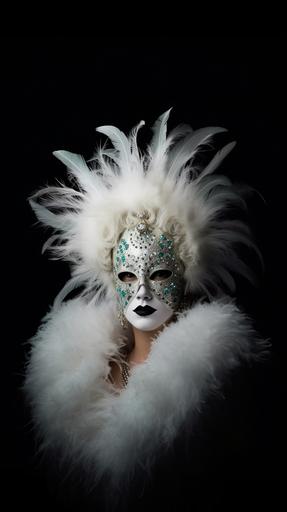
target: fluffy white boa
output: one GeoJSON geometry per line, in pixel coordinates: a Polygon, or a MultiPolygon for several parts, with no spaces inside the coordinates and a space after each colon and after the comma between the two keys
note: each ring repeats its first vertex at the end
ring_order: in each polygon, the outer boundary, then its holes
{"type": "Polygon", "coordinates": [[[109,372],[109,359],[116,356],[124,340],[124,332],[118,322],[114,303],[105,301],[96,306],[86,303],[81,299],[75,299],[63,304],[60,310],[48,313],[36,336],[32,340],[32,349],[26,377],[25,388],[32,405],[35,423],[39,430],[43,448],[59,448],[66,457],[74,463],[83,465],[97,483],[105,474],[116,487],[124,480],[128,481],[138,466],[149,472],[157,453],[171,446],[182,425],[187,425],[188,430],[192,431],[195,415],[211,391],[217,390],[231,370],[262,351],[265,343],[259,340],[248,318],[228,299],[206,303],[198,303],[186,312],[179,315],[176,322],[168,325],[154,341],[148,359],[133,369],[127,387],[119,392],[107,379],[109,372]]]}

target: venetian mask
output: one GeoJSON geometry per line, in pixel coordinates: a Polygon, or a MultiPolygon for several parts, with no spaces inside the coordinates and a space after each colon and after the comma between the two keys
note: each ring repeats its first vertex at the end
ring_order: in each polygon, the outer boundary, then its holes
{"type": "Polygon", "coordinates": [[[184,291],[184,266],[177,254],[172,237],[164,233],[156,233],[144,222],[140,222],[136,227],[123,231],[117,246],[113,252],[113,270],[117,296],[119,307],[128,321],[136,328],[147,331],[156,329],[171,318],[180,305],[184,291]]]}

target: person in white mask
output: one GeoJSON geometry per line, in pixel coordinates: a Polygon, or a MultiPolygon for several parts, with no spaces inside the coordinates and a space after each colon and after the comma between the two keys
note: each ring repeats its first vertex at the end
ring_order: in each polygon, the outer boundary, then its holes
{"type": "MultiPolygon", "coordinates": [[[[209,144],[211,138],[226,129],[214,127],[202,128],[196,131],[184,124],[175,128],[167,135],[168,110],[155,122],[151,143],[144,155],[137,147],[137,133],[143,121],[127,136],[116,127],[104,126],[96,129],[111,139],[114,148],[98,148],[94,160],[87,163],[81,156],[62,150],[54,153],[68,168],[72,186],[53,186],[42,189],[32,197],[31,204],[39,220],[55,231],[45,245],[55,256],[71,263],[72,276],[58,296],[31,343],[31,351],[26,371],[25,389],[31,405],[33,419],[42,440],[42,447],[69,462],[86,476],[91,488],[106,477],[105,491],[113,500],[119,488],[128,494],[128,486],[135,473],[144,469],[150,475],[154,463],[184,430],[193,434],[199,412],[204,414],[206,401],[244,361],[249,363],[265,346],[254,331],[250,319],[235,305],[236,276],[252,280],[252,273],[237,250],[239,245],[259,254],[245,221],[234,214],[238,208],[246,206],[242,193],[227,177],[214,172],[235,144],[230,142],[214,155],[203,169],[193,161],[199,150],[209,144]],[[80,291],[77,297],[67,300],[67,295],[79,286],[80,291]]],[[[145,474],[139,479],[144,485],[145,474]]]]}

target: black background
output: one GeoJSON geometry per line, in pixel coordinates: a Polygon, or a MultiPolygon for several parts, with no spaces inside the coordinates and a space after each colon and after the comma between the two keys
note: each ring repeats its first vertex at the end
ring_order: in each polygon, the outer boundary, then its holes
{"type": "MultiPolygon", "coordinates": [[[[254,318],[259,333],[273,341],[273,359],[260,373],[256,391],[259,396],[251,430],[256,463],[249,471],[242,464],[230,480],[267,481],[267,488],[279,475],[280,447],[278,409],[281,386],[278,381],[282,336],[281,329],[285,242],[281,222],[285,204],[279,196],[284,187],[285,175],[282,150],[284,146],[281,119],[283,115],[283,41],[281,37],[139,38],[80,38],[54,37],[50,38],[6,38],[1,41],[2,123],[2,227],[3,283],[8,284],[2,297],[7,309],[3,317],[2,355],[2,483],[12,501],[16,499],[28,504],[36,503],[40,496],[53,505],[53,493],[48,488],[45,473],[33,459],[34,443],[27,409],[24,404],[21,389],[25,358],[29,348],[24,344],[35,332],[42,317],[69,275],[65,264],[48,260],[47,255],[41,256],[41,247],[48,234],[45,230],[34,225],[35,219],[26,198],[42,185],[55,183],[55,177],[65,179],[65,167],[52,156],[53,150],[64,149],[90,157],[99,138],[94,127],[110,123],[127,132],[143,118],[147,123],[140,136],[144,143],[150,136],[149,128],[160,114],[172,106],[169,128],[184,121],[196,128],[211,125],[226,127],[238,144],[221,169],[232,178],[253,185],[265,198],[265,204],[256,197],[250,206],[250,220],[267,269],[258,290],[239,289],[241,303],[254,318]]],[[[226,494],[223,486],[220,499],[226,494]]]]}

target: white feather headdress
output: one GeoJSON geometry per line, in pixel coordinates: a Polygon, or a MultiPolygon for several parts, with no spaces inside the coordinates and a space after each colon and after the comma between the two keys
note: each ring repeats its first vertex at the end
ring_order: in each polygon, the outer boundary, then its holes
{"type": "Polygon", "coordinates": [[[201,147],[208,144],[213,136],[227,130],[217,127],[208,127],[193,131],[189,125],[179,125],[167,136],[166,126],[170,110],[162,115],[154,124],[152,141],[144,154],[140,152],[137,143],[137,132],[144,124],[143,120],[133,129],[128,137],[115,126],[100,126],[97,131],[108,136],[114,146],[111,150],[106,147],[98,149],[93,159],[87,164],[83,157],[63,150],[54,152],[55,156],[67,166],[71,183],[70,188],[62,184],[41,189],[32,196],[30,202],[40,222],[56,230],[43,247],[43,251],[49,248],[55,257],[64,259],[71,263],[72,277],[57,298],[59,303],[74,287],[83,286],[83,294],[93,292],[96,299],[103,295],[114,296],[111,253],[124,229],[135,225],[138,221],[136,212],[144,210],[150,214],[149,221],[162,230],[173,234],[179,249],[179,254],[185,265],[186,292],[216,294],[222,290],[233,293],[235,289],[235,273],[252,280],[250,269],[238,255],[238,244],[249,247],[259,254],[248,227],[242,220],[224,216],[233,206],[245,208],[245,202],[239,191],[226,176],[212,174],[234,146],[234,142],[228,144],[215,155],[207,166],[200,172],[194,164],[194,159],[201,147]]]}

